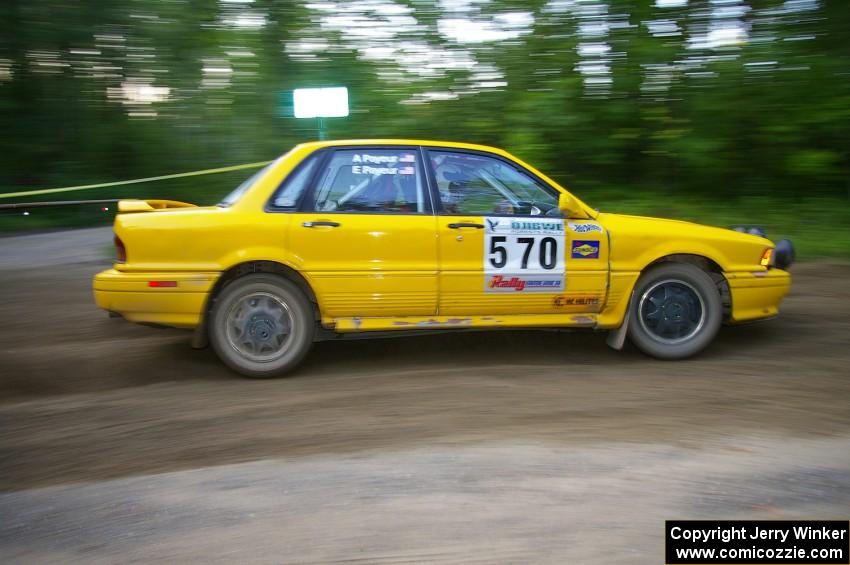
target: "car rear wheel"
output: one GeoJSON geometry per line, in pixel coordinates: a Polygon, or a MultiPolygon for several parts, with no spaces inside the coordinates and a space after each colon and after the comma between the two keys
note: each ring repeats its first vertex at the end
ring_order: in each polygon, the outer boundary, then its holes
{"type": "Polygon", "coordinates": [[[290,281],[272,274],[251,274],[238,279],[224,287],[213,307],[210,320],[210,341],[217,354],[226,365],[240,374],[254,378],[266,378],[278,376],[295,367],[304,357],[312,345],[315,329],[311,306],[301,290],[290,281]]]}
{"type": "Polygon", "coordinates": [[[653,268],[643,274],[637,283],[630,307],[629,337],[638,348],[649,355],[662,359],[680,359],[689,357],[701,351],[713,340],[722,322],[722,303],[716,285],[709,275],[694,265],[679,263],[666,263],[653,268]]]}

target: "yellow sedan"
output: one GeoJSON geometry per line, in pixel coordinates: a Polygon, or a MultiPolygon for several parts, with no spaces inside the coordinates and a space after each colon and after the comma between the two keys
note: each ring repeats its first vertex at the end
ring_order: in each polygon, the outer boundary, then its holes
{"type": "Polygon", "coordinates": [[[500,149],[464,143],[414,140],[350,140],[300,144],[242,184],[216,206],[202,207],[166,200],[122,200],[115,222],[116,263],[94,277],[94,296],[99,307],[133,322],[195,329],[193,345],[211,344],[221,359],[235,371],[251,377],[277,376],[296,366],[316,340],[358,332],[394,332],[472,328],[570,327],[609,330],[609,344],[619,350],[627,336],[641,351],[658,358],[677,359],[697,354],[711,342],[721,326],[775,316],[789,288],[793,248],[787,240],[775,244],[759,235],[677,221],[597,212],[534,167],[500,149]]]}

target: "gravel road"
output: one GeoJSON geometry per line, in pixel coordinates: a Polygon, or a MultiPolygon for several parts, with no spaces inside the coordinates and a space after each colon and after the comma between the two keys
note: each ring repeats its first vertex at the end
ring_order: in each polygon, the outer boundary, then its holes
{"type": "Polygon", "coordinates": [[[89,278],[106,264],[100,256],[112,237],[107,229],[0,238],[0,563],[121,561],[307,563],[662,563],[664,519],[689,518],[848,519],[850,491],[850,266],[821,263],[800,264],[779,320],[723,330],[714,345],[699,358],[684,362],[652,361],[631,348],[615,353],[604,345],[604,334],[540,332],[459,333],[397,339],[319,343],[293,377],[268,381],[243,380],[224,369],[210,350],[190,350],[188,332],[147,328],[109,318],[92,303],[89,278]]]}

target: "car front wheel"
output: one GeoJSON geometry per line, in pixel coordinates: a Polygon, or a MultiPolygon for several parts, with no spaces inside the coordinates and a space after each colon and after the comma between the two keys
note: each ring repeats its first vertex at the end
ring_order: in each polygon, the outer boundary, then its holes
{"type": "Polygon", "coordinates": [[[301,290],[290,281],[272,274],[252,274],[240,278],[225,286],[214,305],[210,317],[210,341],[219,358],[233,370],[243,375],[254,378],[266,378],[278,376],[295,367],[303,358],[311,347],[315,331],[312,308],[301,290]]]}
{"type": "Polygon", "coordinates": [[[716,285],[709,275],[694,265],[681,263],[665,263],[650,269],[638,280],[630,307],[630,317],[628,333],[631,341],[643,352],[660,359],[680,359],[689,357],[703,350],[713,339],[719,330],[722,320],[722,303],[716,285]]]}

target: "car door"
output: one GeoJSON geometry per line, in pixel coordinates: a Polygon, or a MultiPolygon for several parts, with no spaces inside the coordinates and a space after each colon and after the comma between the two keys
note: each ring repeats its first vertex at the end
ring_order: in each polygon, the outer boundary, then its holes
{"type": "Polygon", "coordinates": [[[558,192],[516,163],[495,154],[453,149],[428,148],[427,160],[437,213],[437,229],[439,244],[439,314],[445,315],[541,314],[596,312],[603,306],[607,284],[608,241],[597,222],[564,219],[558,208],[558,192]]]}
{"type": "Polygon", "coordinates": [[[299,268],[309,277],[325,317],[374,317],[436,314],[437,305],[437,256],[436,223],[421,160],[421,152],[417,147],[355,146],[328,150],[297,213],[290,223],[288,246],[300,259],[299,268]]]}

